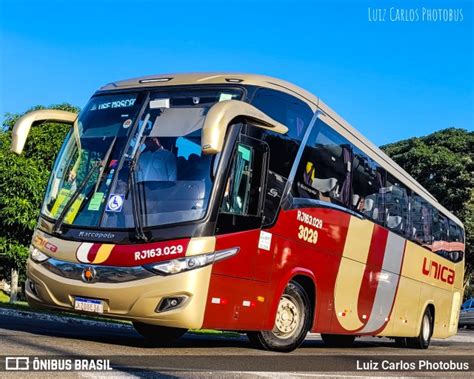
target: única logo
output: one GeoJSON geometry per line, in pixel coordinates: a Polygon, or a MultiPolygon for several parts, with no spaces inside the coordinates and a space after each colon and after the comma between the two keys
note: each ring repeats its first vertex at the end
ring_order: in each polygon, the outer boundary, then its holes
{"type": "Polygon", "coordinates": [[[425,257],[423,262],[422,273],[426,276],[431,277],[446,283],[450,284],[454,284],[455,273],[452,269],[437,262],[429,260],[425,257]]]}

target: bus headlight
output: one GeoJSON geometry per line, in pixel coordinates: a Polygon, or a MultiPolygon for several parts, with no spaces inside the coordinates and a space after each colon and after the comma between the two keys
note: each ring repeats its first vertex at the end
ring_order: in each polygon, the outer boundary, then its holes
{"type": "Polygon", "coordinates": [[[30,244],[29,250],[31,259],[36,262],[39,263],[41,263],[49,259],[49,256],[48,256],[40,251],[40,250],[31,245],[30,244]]]}
{"type": "Polygon", "coordinates": [[[206,266],[208,265],[235,255],[239,251],[238,247],[233,248],[200,255],[170,260],[163,262],[146,265],[144,267],[154,272],[164,275],[170,275],[206,266]]]}

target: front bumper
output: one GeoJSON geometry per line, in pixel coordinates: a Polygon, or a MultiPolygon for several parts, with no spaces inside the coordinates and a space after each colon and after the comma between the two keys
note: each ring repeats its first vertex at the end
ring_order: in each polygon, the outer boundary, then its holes
{"type": "Polygon", "coordinates": [[[212,265],[174,275],[164,276],[158,275],[144,279],[115,283],[86,283],[82,281],[64,277],[52,272],[40,264],[29,259],[27,267],[28,280],[34,283],[34,290],[27,282],[26,293],[29,303],[41,307],[60,309],[71,312],[84,313],[73,310],[75,297],[101,299],[104,303],[104,313],[100,315],[164,326],[193,329],[201,328],[203,321],[211,273],[212,265]],[[163,312],[156,313],[156,309],[162,298],[172,296],[183,296],[188,296],[187,300],[178,308],[163,312]]]}

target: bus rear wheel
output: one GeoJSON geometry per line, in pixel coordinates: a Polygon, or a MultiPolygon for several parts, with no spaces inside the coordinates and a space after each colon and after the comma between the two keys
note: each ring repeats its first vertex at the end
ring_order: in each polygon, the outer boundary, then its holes
{"type": "Polygon", "coordinates": [[[406,343],[408,347],[418,349],[427,349],[429,346],[433,332],[433,318],[431,312],[429,308],[427,308],[424,313],[421,324],[420,329],[419,335],[416,337],[406,338],[406,343]]]}
{"type": "Polygon", "coordinates": [[[304,340],[311,326],[311,306],[308,296],[303,288],[297,282],[290,282],[287,286],[280,300],[273,329],[270,331],[248,332],[248,336],[252,344],[259,348],[275,351],[284,352],[290,352],[297,348],[304,340]]]}
{"type": "Polygon", "coordinates": [[[167,327],[160,326],[147,324],[135,321],[133,325],[136,331],[141,335],[150,343],[154,345],[159,345],[172,343],[184,335],[187,331],[187,329],[167,327]]]}
{"type": "Polygon", "coordinates": [[[350,347],[353,343],[355,339],[355,335],[347,335],[325,334],[321,334],[322,339],[325,344],[331,347],[350,347]]]}

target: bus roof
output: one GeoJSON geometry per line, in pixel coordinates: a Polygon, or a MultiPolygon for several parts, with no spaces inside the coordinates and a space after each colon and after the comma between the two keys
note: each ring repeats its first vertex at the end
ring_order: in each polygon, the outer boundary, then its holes
{"type": "Polygon", "coordinates": [[[194,73],[178,74],[172,73],[170,74],[152,75],[112,82],[100,88],[101,92],[107,90],[161,86],[213,84],[235,84],[252,85],[276,89],[293,95],[303,99],[315,112],[318,101],[317,97],[302,88],[283,80],[267,76],[254,74],[232,73],[194,73]]]}
{"type": "Polygon", "coordinates": [[[283,80],[267,76],[254,74],[216,72],[214,73],[175,73],[145,76],[112,82],[100,88],[100,91],[118,90],[145,87],[152,87],[186,85],[231,84],[251,85],[275,89],[295,96],[306,102],[313,111],[320,110],[329,116],[345,131],[349,141],[361,149],[387,171],[410,188],[426,199],[436,208],[461,226],[463,226],[461,221],[438,202],[436,198],[431,194],[401,167],[376,146],[367,139],[346,121],[316,96],[302,88],[291,83],[283,80]]]}

